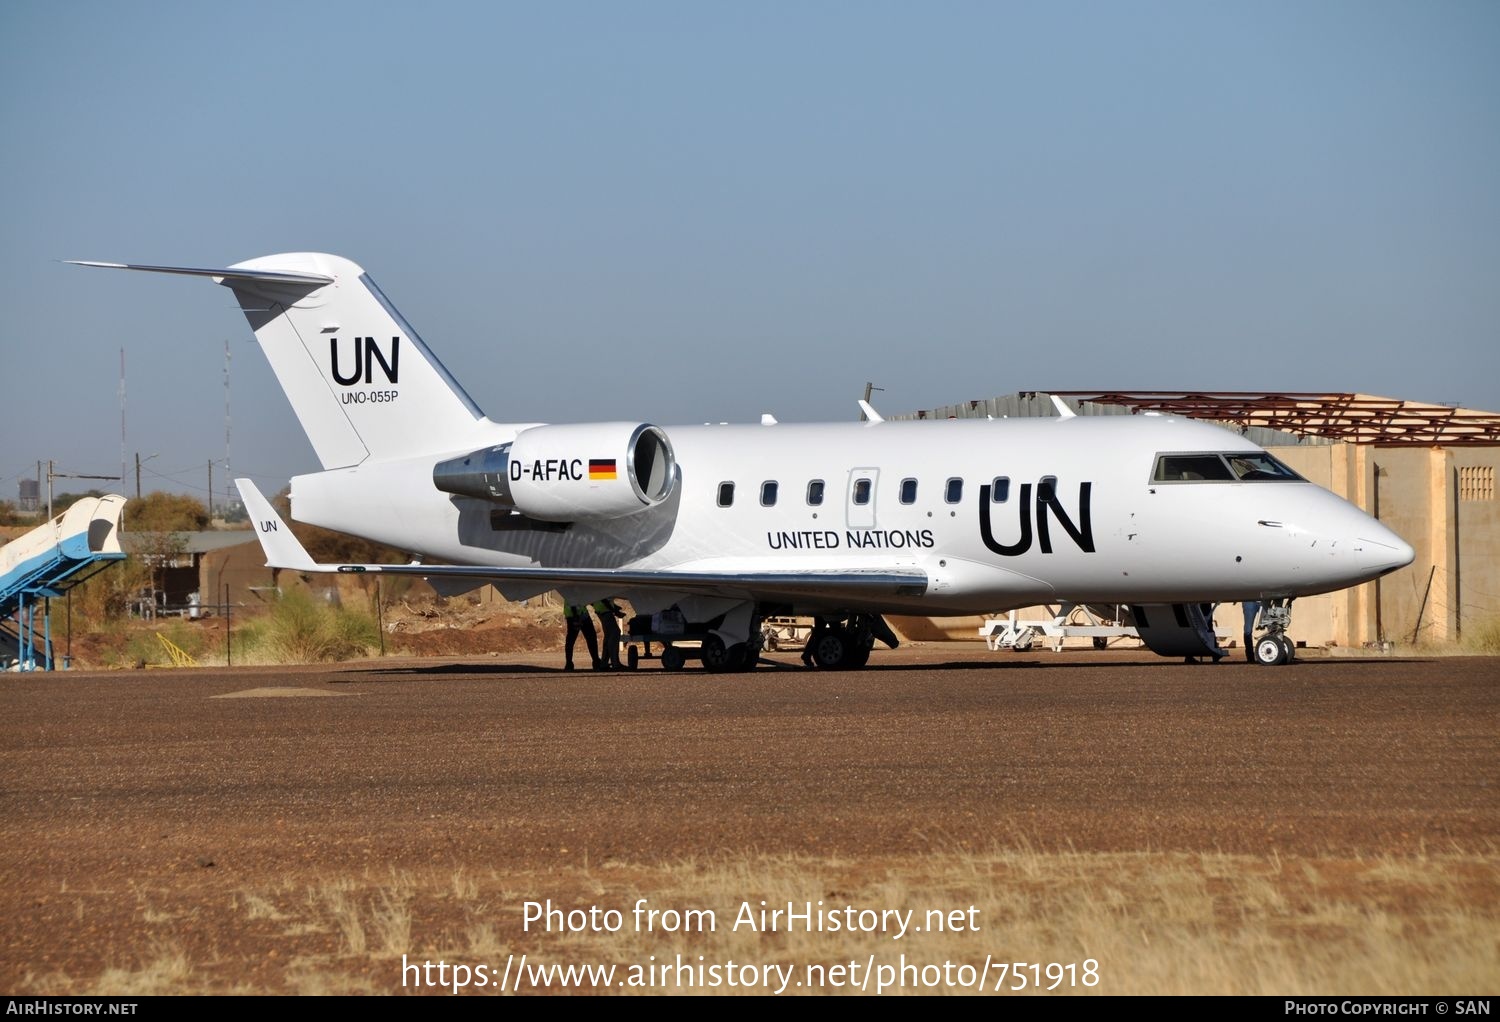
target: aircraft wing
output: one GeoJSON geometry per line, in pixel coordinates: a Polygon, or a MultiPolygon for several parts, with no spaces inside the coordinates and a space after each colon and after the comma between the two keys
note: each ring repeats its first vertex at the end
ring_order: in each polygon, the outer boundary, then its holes
{"type": "Polygon", "coordinates": [[[248,478],[235,480],[266,555],[268,567],[319,573],[372,573],[472,580],[497,583],[543,583],[553,587],[570,586],[602,587],[614,591],[649,588],[685,594],[736,598],[785,599],[841,597],[863,601],[884,596],[922,596],[929,582],[925,571],[917,568],[866,569],[783,572],[722,573],[697,571],[453,565],[323,564],[315,562],[268,501],[248,478]]]}

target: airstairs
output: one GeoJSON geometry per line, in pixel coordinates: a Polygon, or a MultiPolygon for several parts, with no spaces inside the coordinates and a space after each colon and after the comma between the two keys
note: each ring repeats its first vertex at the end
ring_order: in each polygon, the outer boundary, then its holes
{"type": "Polygon", "coordinates": [[[126,556],[119,543],[119,522],[126,500],[120,495],[84,498],[57,517],[0,548],[0,668],[19,670],[50,670],[54,668],[47,601],[64,595],[69,589],[126,556]]]}

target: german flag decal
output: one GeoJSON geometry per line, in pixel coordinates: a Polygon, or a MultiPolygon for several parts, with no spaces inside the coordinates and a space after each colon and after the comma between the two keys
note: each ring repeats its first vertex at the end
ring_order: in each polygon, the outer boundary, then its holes
{"type": "Polygon", "coordinates": [[[617,478],[616,459],[591,459],[589,463],[589,480],[613,480],[617,478]]]}

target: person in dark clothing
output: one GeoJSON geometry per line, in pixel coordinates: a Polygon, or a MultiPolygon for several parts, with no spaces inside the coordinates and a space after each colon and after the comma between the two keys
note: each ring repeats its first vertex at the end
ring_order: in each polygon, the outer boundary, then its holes
{"type": "Polygon", "coordinates": [[[616,602],[611,599],[596,601],[592,606],[599,619],[601,630],[601,658],[607,668],[619,670],[621,665],[619,657],[621,634],[618,621],[626,615],[616,602]]]}
{"type": "Polygon", "coordinates": [[[1243,636],[1246,659],[1251,662],[1255,662],[1254,641],[1254,628],[1261,605],[1258,601],[1245,601],[1242,605],[1244,620],[1244,632],[1243,636]]]}
{"type": "Polygon", "coordinates": [[[593,670],[602,670],[604,665],[599,656],[596,633],[587,605],[567,604],[565,608],[564,615],[567,626],[565,670],[575,670],[573,655],[575,643],[581,632],[590,654],[593,670]]]}

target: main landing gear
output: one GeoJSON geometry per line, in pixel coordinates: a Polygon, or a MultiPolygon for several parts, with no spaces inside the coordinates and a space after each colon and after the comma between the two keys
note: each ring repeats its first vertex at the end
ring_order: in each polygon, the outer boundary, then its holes
{"type": "Polygon", "coordinates": [[[827,670],[854,670],[866,666],[876,638],[894,650],[899,644],[899,640],[880,616],[872,614],[856,614],[845,617],[818,617],[802,658],[805,664],[827,670]]]}
{"type": "Polygon", "coordinates": [[[1264,666],[1279,666],[1295,660],[1295,643],[1285,634],[1291,620],[1291,599],[1284,598],[1265,602],[1262,608],[1260,618],[1261,626],[1266,633],[1254,642],[1254,662],[1264,666]]]}
{"type": "Polygon", "coordinates": [[[728,644],[716,633],[710,632],[701,642],[701,659],[705,670],[714,673],[726,673],[753,670],[758,663],[762,640],[757,621],[747,642],[728,644]]]}
{"type": "MultiPolygon", "coordinates": [[[[651,642],[661,643],[659,658],[664,671],[681,671],[690,660],[697,659],[709,673],[731,673],[755,670],[767,637],[762,625],[763,608],[744,603],[717,617],[704,621],[683,620],[683,615],[671,607],[673,620],[669,622],[667,612],[662,612],[658,630],[653,630],[653,616],[639,615],[629,621],[624,659],[631,669],[637,668],[642,660],[652,659],[651,642]]],[[[900,641],[879,614],[846,614],[816,616],[812,633],[801,655],[805,664],[826,670],[853,670],[865,667],[877,638],[894,650],[900,641]]]]}

